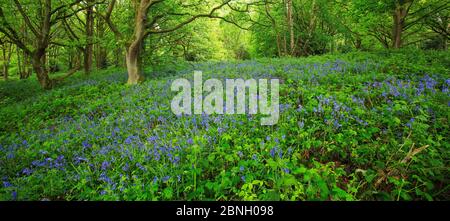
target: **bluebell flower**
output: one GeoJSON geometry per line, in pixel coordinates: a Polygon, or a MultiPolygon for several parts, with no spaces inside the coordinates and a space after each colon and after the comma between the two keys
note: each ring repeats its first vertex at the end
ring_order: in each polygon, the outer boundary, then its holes
{"type": "Polygon", "coordinates": [[[278,151],[277,149],[279,149],[277,147],[273,147],[270,151],[270,154],[272,158],[275,157],[275,156],[278,151]]]}
{"type": "Polygon", "coordinates": [[[118,133],[120,132],[120,128],[117,127],[116,126],[112,132],[112,136],[115,137],[117,134],[118,133]]]}
{"type": "Polygon", "coordinates": [[[291,171],[287,168],[283,168],[283,172],[287,174],[291,173],[289,172],[291,171]]]}
{"type": "Polygon", "coordinates": [[[190,137],[187,141],[188,144],[191,145],[193,144],[193,139],[191,138],[190,137]]]}
{"type": "Polygon", "coordinates": [[[170,176],[166,176],[162,178],[162,182],[167,182],[170,178],[170,176]]]}
{"type": "Polygon", "coordinates": [[[177,156],[172,159],[174,160],[171,160],[173,164],[178,164],[180,160],[180,158],[181,157],[177,156]]]}
{"type": "Polygon", "coordinates": [[[154,151],[153,158],[154,160],[159,161],[161,157],[159,152],[158,151],[154,151]]]}
{"type": "Polygon", "coordinates": [[[132,143],[132,140],[133,136],[128,136],[124,142],[126,143],[124,144],[128,144],[128,145],[132,143]]]}
{"type": "Polygon", "coordinates": [[[23,174],[28,175],[32,174],[33,171],[31,169],[27,168],[23,169],[22,172],[23,174]]]}
{"type": "Polygon", "coordinates": [[[109,184],[113,184],[113,181],[105,174],[107,173],[102,172],[100,176],[99,180],[105,182],[109,184]]]}
{"type": "Polygon", "coordinates": [[[303,121],[299,121],[298,124],[299,128],[303,128],[304,126],[304,122],[303,121]]]}
{"type": "Polygon", "coordinates": [[[245,167],[244,166],[240,166],[240,170],[241,172],[245,170],[245,167]]]}
{"type": "Polygon", "coordinates": [[[246,177],[245,176],[241,176],[241,180],[244,182],[246,182],[246,177]]]}
{"type": "Polygon", "coordinates": [[[3,184],[4,188],[12,187],[12,184],[6,181],[4,181],[3,184]]]}
{"type": "Polygon", "coordinates": [[[31,165],[37,167],[42,167],[46,165],[46,162],[45,161],[35,160],[33,161],[32,161],[31,165]]]}
{"type": "Polygon", "coordinates": [[[338,119],[335,119],[334,123],[334,127],[337,128],[339,128],[343,125],[340,124],[338,119]]]}
{"type": "Polygon", "coordinates": [[[75,164],[78,164],[82,162],[86,162],[89,161],[85,158],[81,157],[75,157],[75,164]]]}
{"type": "Polygon", "coordinates": [[[91,143],[90,145],[88,141],[83,141],[82,144],[84,148],[88,148],[92,147],[91,143]]]}
{"type": "Polygon", "coordinates": [[[101,166],[102,171],[103,170],[107,170],[109,168],[110,164],[108,161],[103,161],[102,165],[101,166]]]}
{"type": "Polygon", "coordinates": [[[149,142],[155,142],[158,138],[158,136],[152,136],[147,139],[149,142]]]}
{"type": "Polygon", "coordinates": [[[412,128],[412,125],[415,120],[414,118],[411,118],[409,122],[407,123],[406,124],[407,127],[412,128]]]}
{"type": "Polygon", "coordinates": [[[123,171],[128,171],[129,169],[129,165],[127,161],[124,166],[122,168],[123,171]]]}
{"type": "Polygon", "coordinates": [[[17,200],[17,193],[18,192],[14,191],[12,193],[12,200],[17,200]]]}
{"type": "Polygon", "coordinates": [[[16,155],[12,152],[9,152],[7,156],[7,159],[13,159],[15,156],[16,155]]]}
{"type": "Polygon", "coordinates": [[[136,163],[136,166],[143,171],[146,171],[146,168],[139,163],[136,163]]]}

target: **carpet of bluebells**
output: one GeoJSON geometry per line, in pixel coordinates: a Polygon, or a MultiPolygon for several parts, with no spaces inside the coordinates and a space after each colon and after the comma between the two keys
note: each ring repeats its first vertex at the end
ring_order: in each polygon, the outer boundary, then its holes
{"type": "Polygon", "coordinates": [[[137,86],[126,86],[126,73],[122,70],[106,70],[89,77],[77,76],[52,91],[41,91],[35,80],[0,82],[0,200],[450,200],[449,178],[450,52],[404,51],[400,52],[354,53],[303,58],[267,59],[243,61],[193,63],[168,66],[147,72],[147,81],[137,86]],[[276,78],[280,79],[280,120],[275,126],[260,126],[260,115],[211,115],[175,116],[170,109],[170,102],[176,93],[170,91],[171,81],[181,77],[192,79],[194,70],[203,70],[203,78],[276,78]]]}

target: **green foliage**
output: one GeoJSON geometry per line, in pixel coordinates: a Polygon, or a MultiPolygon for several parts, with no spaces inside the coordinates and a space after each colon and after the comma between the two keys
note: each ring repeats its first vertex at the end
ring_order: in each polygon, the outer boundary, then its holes
{"type": "Polygon", "coordinates": [[[126,76],[123,70],[105,70],[89,77],[76,76],[52,91],[38,90],[36,80],[1,82],[0,135],[0,176],[2,180],[0,199],[5,200],[293,200],[448,200],[449,148],[449,56],[448,52],[427,52],[407,50],[318,56],[301,59],[294,58],[220,62],[184,63],[152,69],[148,75],[150,79],[140,85],[125,86],[126,76]],[[281,80],[280,96],[281,112],[279,124],[269,127],[259,126],[259,115],[251,117],[246,115],[176,116],[170,112],[170,101],[174,94],[170,89],[171,80],[181,77],[192,77],[192,70],[202,70],[205,77],[226,78],[240,77],[247,78],[275,77],[281,80]]]}

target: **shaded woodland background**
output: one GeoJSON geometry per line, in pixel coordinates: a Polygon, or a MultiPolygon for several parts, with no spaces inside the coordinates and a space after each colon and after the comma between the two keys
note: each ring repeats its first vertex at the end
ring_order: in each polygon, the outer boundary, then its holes
{"type": "Polygon", "coordinates": [[[25,79],[35,74],[42,88],[49,89],[79,70],[88,75],[93,71],[113,66],[127,68],[129,84],[135,84],[144,80],[143,69],[161,65],[171,65],[179,60],[192,61],[243,59],[266,57],[299,57],[329,53],[386,49],[411,48],[441,50],[447,50],[450,26],[449,21],[450,5],[449,1],[435,0],[379,0],[375,1],[361,0],[206,0],[56,0],[0,0],[0,38],[2,75],[3,79],[14,78],[25,79]],[[52,77],[52,73],[66,72],[58,77],[52,77]]]}

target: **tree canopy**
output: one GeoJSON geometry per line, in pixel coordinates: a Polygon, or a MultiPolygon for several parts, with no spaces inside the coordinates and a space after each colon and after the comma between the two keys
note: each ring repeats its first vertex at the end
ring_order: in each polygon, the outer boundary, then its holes
{"type": "Polygon", "coordinates": [[[448,49],[450,2],[435,0],[379,0],[375,1],[357,0],[346,1],[340,0],[184,0],[1,0],[0,13],[0,36],[3,53],[3,74],[5,79],[12,74],[7,71],[13,63],[17,66],[17,75],[26,78],[34,71],[42,87],[48,89],[81,69],[88,75],[94,67],[102,69],[112,65],[127,67],[129,85],[144,81],[143,65],[148,67],[164,61],[180,59],[190,61],[204,60],[243,59],[262,57],[306,56],[331,52],[346,52],[356,50],[375,50],[381,48],[396,49],[404,47],[411,47],[429,49],[448,49]],[[49,73],[67,70],[66,75],[53,78],[49,73]]]}

